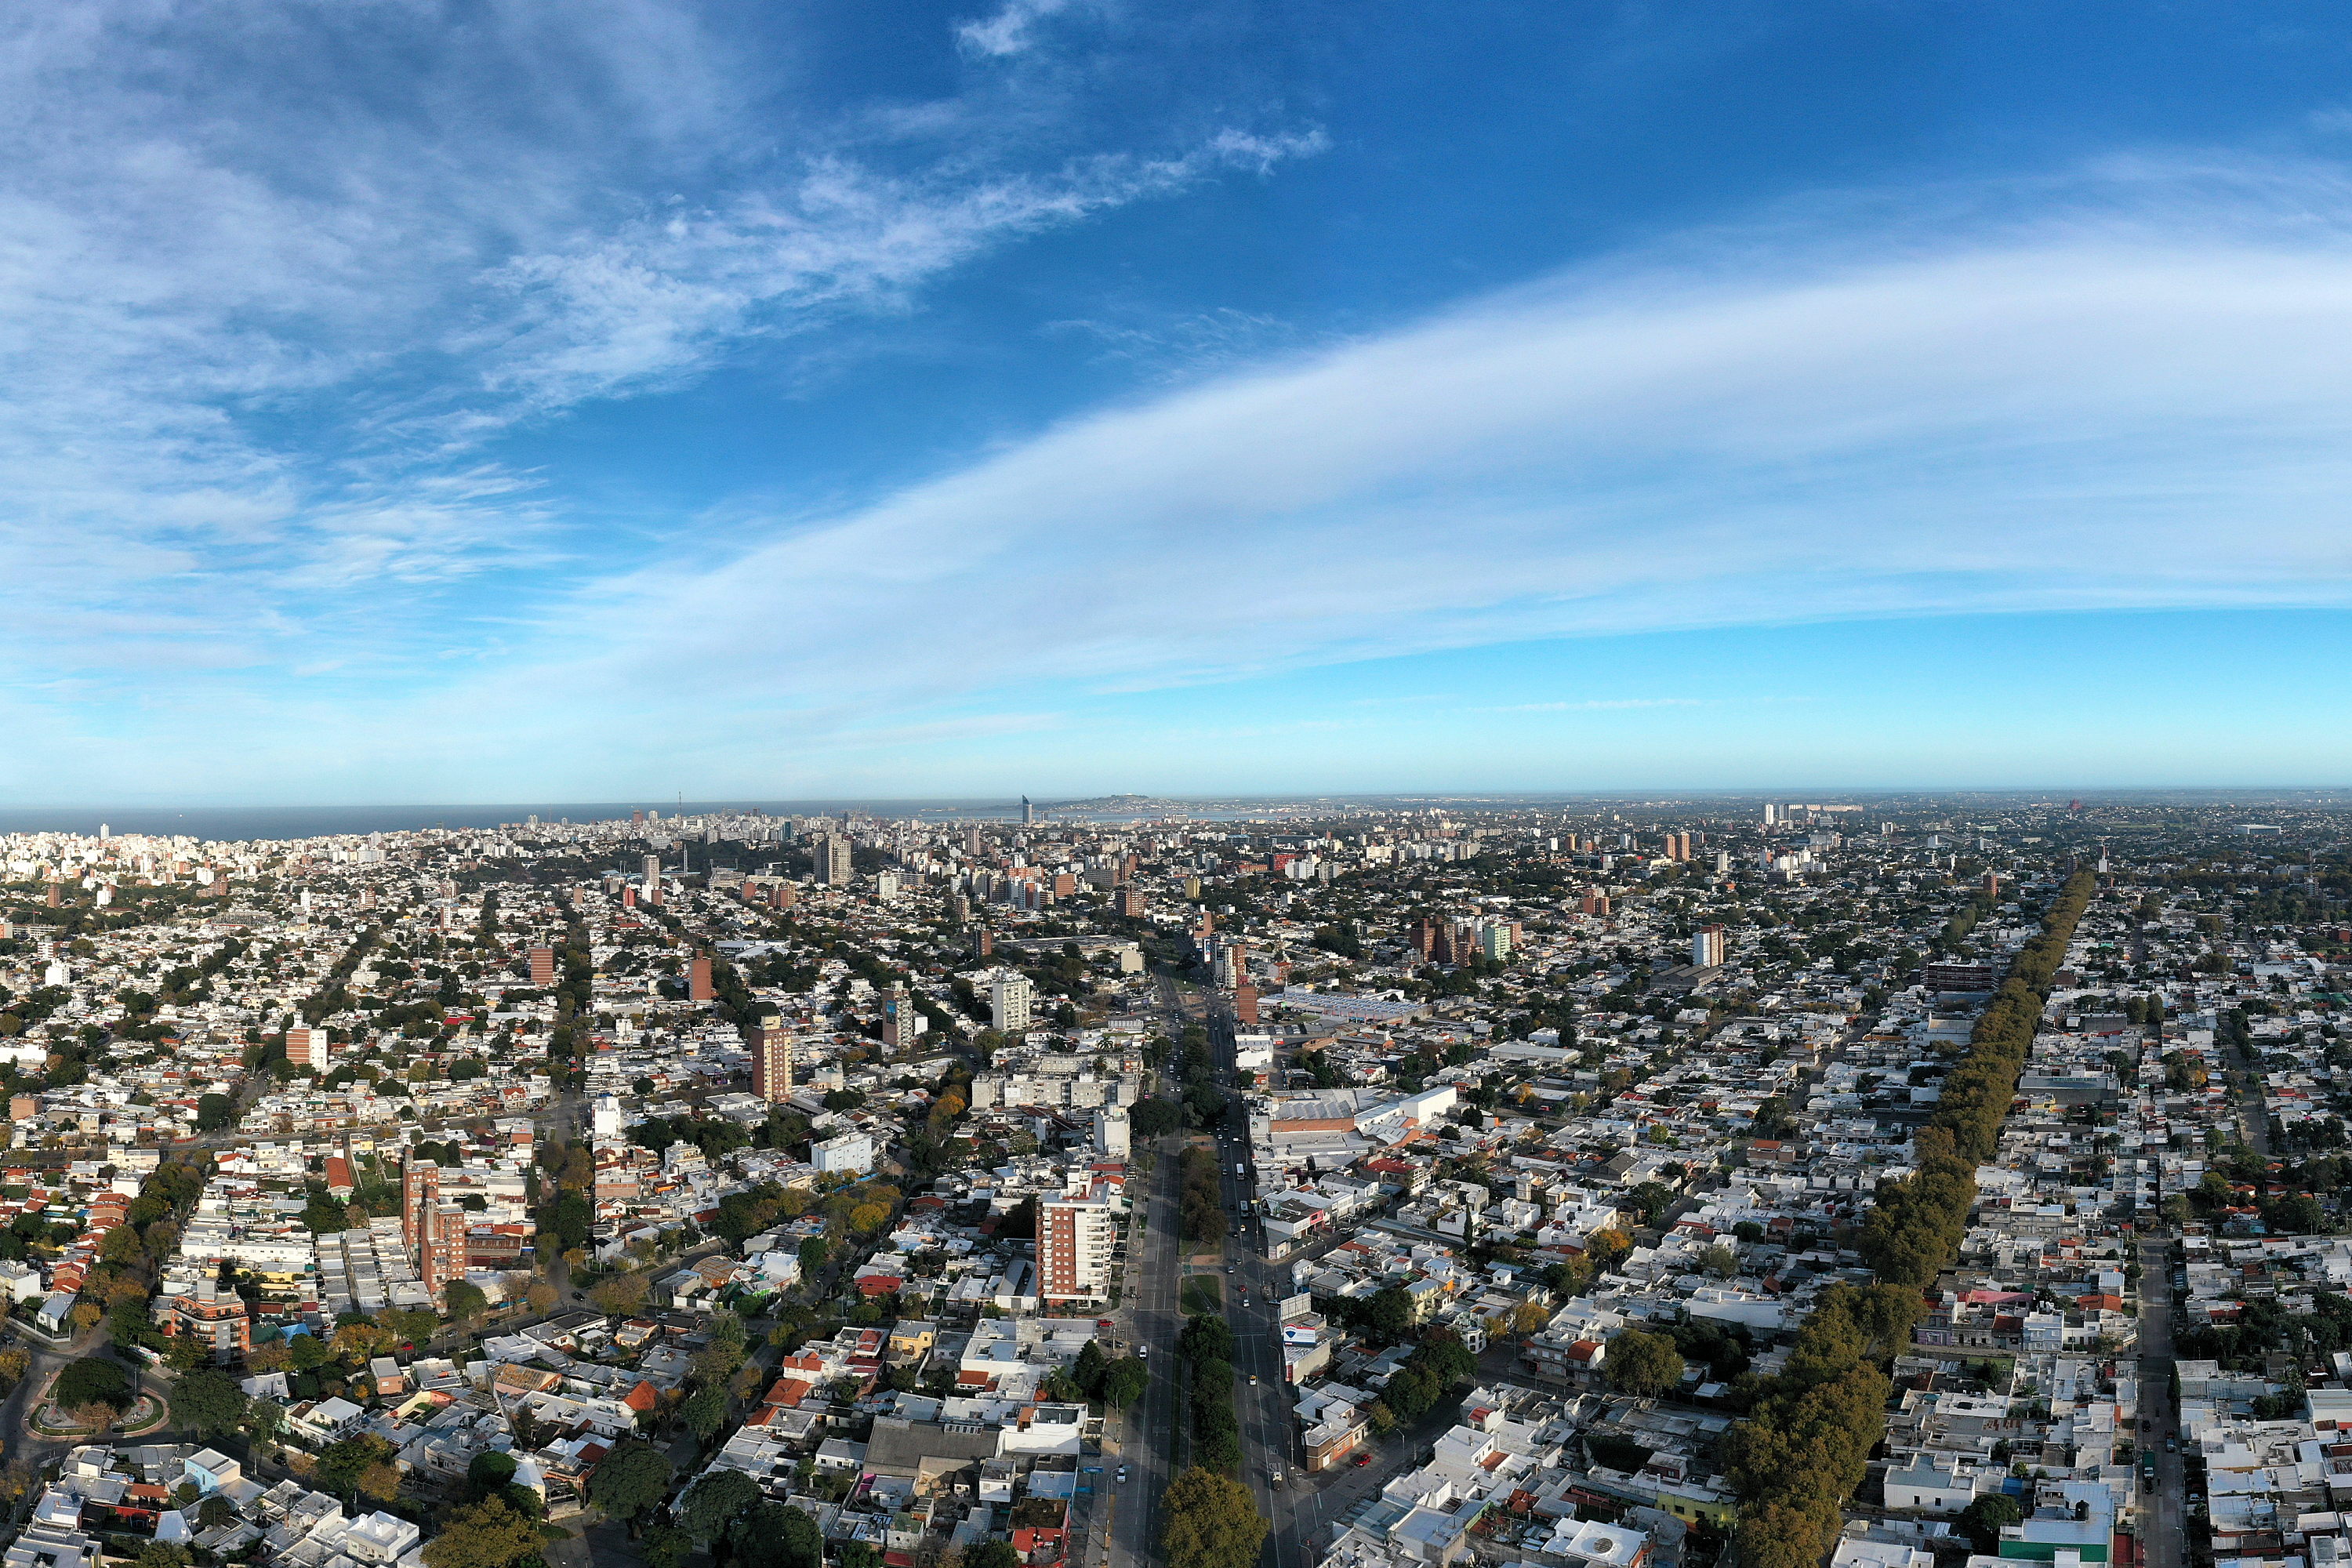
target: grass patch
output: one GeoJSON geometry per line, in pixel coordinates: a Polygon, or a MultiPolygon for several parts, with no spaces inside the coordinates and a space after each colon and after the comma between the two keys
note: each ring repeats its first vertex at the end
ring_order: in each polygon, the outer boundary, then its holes
{"type": "Polygon", "coordinates": [[[1214,1275],[1191,1275],[1183,1279],[1180,1293],[1180,1310],[1186,1314],[1216,1315],[1223,1311],[1222,1280],[1214,1275]]]}

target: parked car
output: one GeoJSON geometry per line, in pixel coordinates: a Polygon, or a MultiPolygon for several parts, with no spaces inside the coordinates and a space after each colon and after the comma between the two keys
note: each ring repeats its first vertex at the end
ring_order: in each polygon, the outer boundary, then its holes
{"type": "Polygon", "coordinates": [[[1366,1468],[1373,1461],[1371,1456],[1368,1453],[1359,1453],[1355,1457],[1353,1462],[1355,1468],[1366,1468]]]}

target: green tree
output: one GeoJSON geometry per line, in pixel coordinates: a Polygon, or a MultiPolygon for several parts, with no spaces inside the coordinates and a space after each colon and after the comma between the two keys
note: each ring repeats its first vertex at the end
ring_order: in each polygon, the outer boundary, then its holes
{"type": "Polygon", "coordinates": [[[170,1402],[173,1415],[180,1425],[207,1438],[238,1430],[250,1401],[239,1384],[225,1372],[205,1368],[183,1373],[173,1388],[170,1402]]]}
{"type": "Polygon", "coordinates": [[[340,1497],[360,1489],[362,1479],[375,1466],[391,1464],[397,1452],[388,1441],[372,1434],[362,1434],[332,1442],[319,1453],[311,1478],[319,1489],[340,1497]]]}
{"type": "Polygon", "coordinates": [[[824,1568],[824,1539],[814,1521],[801,1510],[768,1501],[737,1519],[729,1537],[745,1568],[824,1568]]]}
{"type": "Polygon", "coordinates": [[[1612,1387],[1636,1395],[1656,1394],[1679,1384],[1686,1365],[1670,1336],[1636,1330],[1624,1330],[1609,1341],[1603,1372],[1612,1387]]]}
{"type": "Polygon", "coordinates": [[[625,1440],[595,1468],[589,1480],[590,1500],[613,1518],[630,1521],[666,1497],[671,1479],[671,1464],[660,1450],[642,1441],[625,1440]]]}
{"type": "Polygon", "coordinates": [[[1181,1124],[1184,1113],[1179,1106],[1164,1099],[1153,1098],[1139,1100],[1129,1110],[1130,1130],[1135,1136],[1148,1140],[1160,1138],[1177,1130],[1181,1124]]]}
{"type": "Polygon", "coordinates": [[[502,1499],[493,1497],[455,1511],[440,1533],[425,1544],[423,1554],[428,1568],[509,1568],[539,1555],[543,1544],[535,1518],[512,1508],[502,1499]]]}
{"type": "Polygon", "coordinates": [[[1364,1327],[1391,1344],[1402,1341],[1413,1325],[1414,1316],[1411,1299],[1401,1286],[1389,1284],[1366,1300],[1361,1314],[1364,1327]]]}
{"type": "Polygon", "coordinates": [[[129,1383],[125,1370],[120,1363],[107,1360],[89,1358],[70,1362],[55,1382],[52,1396],[58,1405],[69,1409],[92,1403],[104,1404],[119,1412],[128,1407],[131,1401],[129,1383]]]}
{"type": "Polygon", "coordinates": [[[697,1437],[706,1443],[715,1436],[726,1423],[730,1400],[724,1385],[714,1384],[700,1389],[685,1401],[679,1410],[680,1418],[697,1437]]]}
{"type": "Polygon", "coordinates": [[[206,1093],[200,1096],[197,1104],[197,1130],[201,1132],[219,1131],[228,1128],[235,1121],[235,1102],[232,1097],[219,1093],[206,1093]]]}
{"type": "Polygon", "coordinates": [[[1081,1348],[1071,1374],[1079,1388],[1089,1396],[1100,1396],[1109,1363],[1097,1341],[1090,1340],[1081,1348]]]}
{"type": "Polygon", "coordinates": [[[693,1552],[695,1542],[690,1532],[672,1525],[656,1522],[647,1527],[639,1543],[639,1552],[649,1568],[679,1568],[693,1552]]]}
{"type": "Polygon", "coordinates": [[[1204,1468],[1195,1467],[1177,1477],[1164,1492],[1161,1544],[1170,1568],[1253,1568],[1271,1524],[1257,1511],[1248,1489],[1240,1482],[1204,1468]]]}
{"type": "Polygon", "coordinates": [[[518,1462],[510,1454],[493,1449],[484,1449],[477,1454],[469,1463],[467,1479],[468,1489],[474,1499],[478,1500],[499,1494],[512,1480],[518,1469],[518,1462]]]}
{"type": "Polygon", "coordinates": [[[686,1493],[677,1515],[677,1522],[695,1536],[708,1542],[722,1539],[730,1525],[740,1517],[758,1506],[763,1499],[760,1488],[747,1474],[731,1468],[709,1471],[686,1493]]]}
{"type": "Polygon", "coordinates": [[[2013,1500],[2002,1494],[1991,1493],[1978,1497],[1960,1511],[1956,1521],[1960,1531],[1970,1539],[1979,1553],[1992,1554],[1998,1551],[2001,1526],[2021,1522],[2023,1517],[2021,1507],[2013,1500]]]}
{"type": "Polygon", "coordinates": [[[962,1568],[1022,1568],[1021,1559],[1008,1542],[990,1539],[969,1547],[964,1553],[962,1568]]]}
{"type": "Polygon", "coordinates": [[[1122,1409],[1130,1408],[1144,1396],[1149,1388],[1150,1378],[1148,1363],[1135,1357],[1126,1357],[1111,1363],[1105,1375],[1101,1396],[1108,1405],[1122,1409]]]}
{"type": "Polygon", "coordinates": [[[489,1304],[487,1295],[479,1287],[463,1279],[455,1279],[445,1286],[444,1298],[449,1315],[457,1320],[469,1321],[478,1319],[488,1311],[489,1304]]]}

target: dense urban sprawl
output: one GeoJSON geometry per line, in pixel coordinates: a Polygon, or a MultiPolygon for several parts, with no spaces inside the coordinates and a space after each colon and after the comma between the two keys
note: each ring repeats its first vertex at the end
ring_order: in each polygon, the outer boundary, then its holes
{"type": "Polygon", "coordinates": [[[2352,1243],[2342,1209],[2352,1088],[2352,834],[2326,803],[1832,797],[1819,802],[1333,802],[1193,818],[1143,802],[979,819],[711,812],[238,844],[100,832],[0,838],[0,1289],[10,1300],[0,1447],[6,1568],[246,1563],[310,1568],[520,1568],[709,1559],[755,1568],[1699,1568],[2338,1564],[2352,1522],[2352,1243]]]}

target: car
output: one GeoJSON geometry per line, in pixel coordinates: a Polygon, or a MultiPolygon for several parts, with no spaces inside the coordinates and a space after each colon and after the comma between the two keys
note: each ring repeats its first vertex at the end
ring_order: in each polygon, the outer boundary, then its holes
{"type": "Polygon", "coordinates": [[[1096,1321],[1096,1327],[1099,1330],[1110,1330],[1116,1327],[1113,1320],[1107,1318],[1098,1318],[1096,1321]]]}
{"type": "Polygon", "coordinates": [[[1225,1272],[1229,1275],[1235,1273],[1237,1266],[1234,1263],[1229,1262],[1226,1267],[1225,1272]]]}
{"type": "Polygon", "coordinates": [[[1251,1374],[1249,1378],[1249,1384],[1252,1386],[1256,1386],[1259,1381],[1256,1374],[1251,1374]]]}
{"type": "Polygon", "coordinates": [[[1368,1453],[1360,1453],[1355,1456],[1353,1462],[1355,1468],[1365,1468],[1370,1465],[1373,1458],[1368,1453]]]}
{"type": "Polygon", "coordinates": [[[1118,1468],[1116,1479],[1118,1483],[1124,1484],[1129,1479],[1129,1471],[1127,1466],[1123,1465],[1118,1468]]]}
{"type": "Polygon", "coordinates": [[[1276,1469],[1271,1472],[1271,1484],[1279,1489],[1283,1484],[1283,1471],[1276,1469]]]}
{"type": "Polygon", "coordinates": [[[2174,1453],[2178,1451],[2177,1438],[2167,1437],[2166,1446],[2166,1452],[2174,1453]]]}
{"type": "Polygon", "coordinates": [[[2139,1423],[2140,1429],[2144,1431],[2152,1430],[2153,1421],[2147,1418],[2142,1418],[2139,1423]]]}
{"type": "Polygon", "coordinates": [[[1142,1344],[1138,1346],[1138,1359],[1148,1359],[1150,1348],[1148,1344],[1142,1344]]]}

